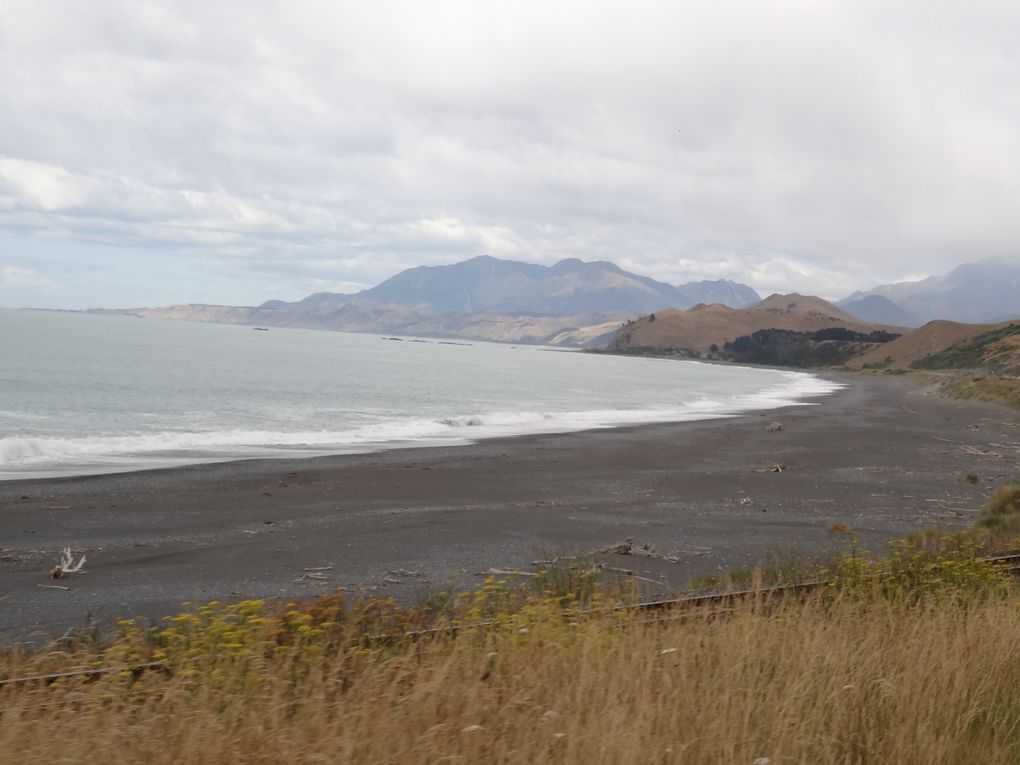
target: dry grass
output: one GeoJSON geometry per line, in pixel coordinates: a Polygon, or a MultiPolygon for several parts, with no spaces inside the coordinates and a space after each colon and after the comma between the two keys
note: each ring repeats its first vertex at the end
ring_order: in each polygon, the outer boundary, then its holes
{"type": "Polygon", "coordinates": [[[734,611],[649,622],[647,613],[598,612],[571,616],[559,595],[523,596],[492,582],[456,610],[459,622],[491,620],[488,626],[420,638],[367,639],[382,632],[398,636],[425,617],[378,600],[352,609],[337,598],[276,609],[255,600],[232,606],[210,605],[177,617],[155,636],[124,622],[120,639],[103,647],[86,643],[32,656],[10,653],[0,659],[0,676],[9,677],[73,666],[127,665],[153,658],[167,662],[170,673],[111,673],[91,682],[77,680],[0,687],[0,751],[10,763],[105,761],[141,763],[321,762],[381,763],[747,763],[766,756],[774,763],[1015,763],[1020,761],[1020,665],[1016,637],[1020,622],[1020,597],[1004,576],[975,561],[972,543],[950,544],[948,557],[932,557],[908,542],[890,565],[850,555],[841,565],[841,585],[810,599],[775,604],[747,603],[734,611]]]}
{"type": "Polygon", "coordinates": [[[975,528],[984,534],[984,543],[990,547],[1010,547],[1011,541],[1020,537],[1020,483],[1013,480],[1000,486],[988,499],[983,506],[975,528]]]}
{"type": "Polygon", "coordinates": [[[1020,514],[1020,482],[1009,481],[998,488],[982,507],[981,514],[985,516],[999,516],[1015,514],[1020,514]]]}
{"type": "Polygon", "coordinates": [[[998,404],[1015,409],[1020,409],[1020,379],[994,376],[975,376],[958,374],[939,381],[939,392],[952,398],[963,399],[974,399],[998,404]]]}

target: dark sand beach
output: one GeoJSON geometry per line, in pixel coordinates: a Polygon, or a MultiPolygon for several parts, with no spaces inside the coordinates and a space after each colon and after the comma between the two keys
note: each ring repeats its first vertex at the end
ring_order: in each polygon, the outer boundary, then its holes
{"type": "Polygon", "coordinates": [[[917,529],[961,527],[971,522],[983,500],[1000,481],[1017,473],[1020,435],[1016,414],[995,406],[930,397],[901,378],[838,377],[848,388],[810,405],[727,419],[487,441],[473,446],[392,451],[375,454],[291,460],[262,460],[92,477],[0,483],[0,636],[9,641],[59,633],[91,618],[106,626],[119,616],[159,617],[180,611],[180,602],[276,596],[312,596],[338,587],[409,599],[429,588],[445,588],[452,577],[469,584],[490,568],[531,568],[533,559],[608,546],[629,536],[680,562],[614,555],[610,562],[680,587],[696,575],[752,564],[773,552],[824,550],[834,543],[826,528],[835,521],[852,527],[867,547],[878,550],[887,538],[917,529]],[[55,582],[46,575],[66,546],[88,553],[86,571],[55,582]],[[302,579],[303,569],[327,567],[326,581],[302,579]],[[782,422],[782,432],[765,432],[771,421],[782,422]],[[971,472],[980,478],[976,486],[963,480],[971,472]]]}

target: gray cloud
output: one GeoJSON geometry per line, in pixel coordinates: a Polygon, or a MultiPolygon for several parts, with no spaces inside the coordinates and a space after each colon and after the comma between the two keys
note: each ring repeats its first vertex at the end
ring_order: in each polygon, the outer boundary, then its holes
{"type": "Polygon", "coordinates": [[[727,276],[769,291],[810,290],[837,297],[872,283],[938,272],[979,256],[1020,256],[1020,220],[1012,209],[1020,193],[1020,144],[1015,139],[1020,113],[1020,12],[1007,3],[751,2],[372,3],[143,3],[96,0],[87,4],[11,0],[0,33],[0,111],[0,226],[9,232],[130,248],[136,258],[157,247],[206,274],[241,275],[265,294],[295,297],[304,289],[373,284],[405,266],[454,261],[481,252],[548,263],[563,257],[603,258],[668,281],[727,276]]]}

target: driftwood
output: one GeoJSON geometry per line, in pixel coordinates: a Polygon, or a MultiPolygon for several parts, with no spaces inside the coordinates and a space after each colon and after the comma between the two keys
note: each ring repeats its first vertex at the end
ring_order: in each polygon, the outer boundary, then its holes
{"type": "Polygon", "coordinates": [[[987,452],[973,446],[965,445],[961,447],[961,451],[972,456],[980,456],[998,459],[1002,459],[1003,455],[999,453],[987,451],[987,452]]]}
{"type": "Polygon", "coordinates": [[[634,550],[633,537],[627,537],[623,541],[607,547],[594,550],[593,553],[604,554],[631,555],[634,550]]]}
{"type": "Polygon", "coordinates": [[[306,571],[297,578],[293,580],[293,583],[300,583],[311,582],[324,583],[329,582],[329,578],[325,574],[314,571],[306,571]]]}
{"type": "MultiPolygon", "coordinates": [[[[767,468],[762,468],[756,469],[752,472],[763,473],[780,473],[785,471],[788,467],[783,463],[777,463],[767,468]]],[[[743,500],[740,502],[743,503],[743,500]]]]}
{"type": "MultiPolygon", "coordinates": [[[[589,573],[595,573],[602,571],[617,573],[638,580],[647,582],[664,587],[669,586],[665,582],[641,576],[632,570],[628,569],[610,566],[600,563],[595,563],[588,569],[589,573]]],[[[542,573],[513,569],[501,569],[491,568],[484,572],[479,572],[475,575],[481,576],[485,575],[512,576],[539,577],[542,573]]]]}
{"type": "Polygon", "coordinates": [[[539,573],[513,569],[514,570],[505,569],[491,568],[484,572],[480,572],[476,575],[482,576],[486,575],[509,576],[516,576],[537,577],[541,575],[539,573]]]}
{"type": "Polygon", "coordinates": [[[589,555],[602,554],[633,555],[663,560],[672,563],[679,563],[680,559],[678,553],[672,553],[664,556],[656,552],[653,545],[645,543],[636,546],[632,537],[628,537],[622,541],[604,548],[600,548],[592,551],[589,555]]]}
{"type": "Polygon", "coordinates": [[[636,546],[632,537],[628,537],[622,541],[604,548],[595,549],[592,554],[637,555],[647,557],[660,557],[655,552],[653,546],[647,543],[636,546]]]}
{"type": "Polygon", "coordinates": [[[50,572],[50,576],[54,579],[59,579],[68,574],[77,573],[83,573],[82,568],[86,560],[86,555],[83,553],[77,561],[73,560],[71,549],[69,547],[63,549],[60,561],[50,572]]]}

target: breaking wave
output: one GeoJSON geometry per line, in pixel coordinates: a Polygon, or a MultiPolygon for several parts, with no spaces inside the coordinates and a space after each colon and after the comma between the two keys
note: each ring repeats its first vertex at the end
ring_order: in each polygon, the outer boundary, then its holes
{"type": "Polygon", "coordinates": [[[461,445],[488,438],[518,435],[577,431],[639,424],[686,421],[731,416],[739,413],[808,403],[804,399],[830,393],[844,386],[804,373],[784,372],[784,382],[750,394],[698,399],[673,407],[565,411],[499,411],[432,418],[393,418],[345,430],[317,431],[244,430],[168,431],[73,437],[16,436],[0,439],[0,478],[16,478],[124,471],[145,468],[262,457],[304,456],[366,452],[410,446],[461,445]]]}

